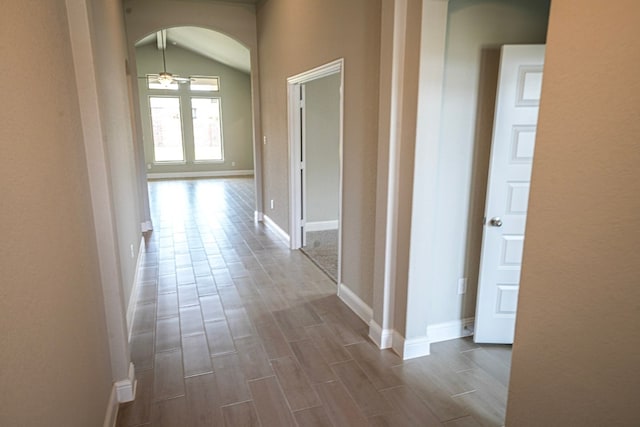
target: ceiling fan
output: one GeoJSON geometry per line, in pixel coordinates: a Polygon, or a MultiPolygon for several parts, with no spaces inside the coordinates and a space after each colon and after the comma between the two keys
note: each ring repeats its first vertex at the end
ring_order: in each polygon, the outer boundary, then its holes
{"type": "Polygon", "coordinates": [[[166,40],[166,30],[157,31],[157,41],[158,49],[162,51],[163,66],[163,70],[157,74],[148,74],[142,78],[146,78],[149,84],[160,84],[162,87],[167,88],[171,86],[171,84],[175,82],[181,84],[187,83],[193,81],[193,79],[179,76],[171,73],[167,71],[166,62],[166,56],[165,52],[167,47],[166,40]]]}

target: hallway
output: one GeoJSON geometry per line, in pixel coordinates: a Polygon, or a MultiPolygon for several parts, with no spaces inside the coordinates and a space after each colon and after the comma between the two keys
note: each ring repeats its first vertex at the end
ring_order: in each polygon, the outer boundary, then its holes
{"type": "Polygon", "coordinates": [[[139,294],[130,346],[138,380],[136,401],[121,405],[117,426],[264,426],[499,426],[503,425],[510,365],[510,346],[479,346],[466,338],[432,345],[432,355],[404,362],[390,350],[379,351],[367,338],[368,327],[337,298],[335,284],[300,251],[290,251],[274,232],[253,221],[253,180],[248,178],[174,181],[156,181],[149,184],[151,208],[155,230],[149,235],[139,277],[139,294]]]}

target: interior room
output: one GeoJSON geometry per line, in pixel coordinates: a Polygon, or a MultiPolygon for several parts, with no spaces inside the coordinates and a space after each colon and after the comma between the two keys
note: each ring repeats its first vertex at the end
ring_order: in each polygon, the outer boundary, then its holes
{"type": "Polygon", "coordinates": [[[143,136],[147,177],[151,179],[170,178],[204,177],[222,173],[226,176],[253,175],[253,160],[250,61],[248,49],[228,37],[210,30],[194,27],[174,27],[154,33],[138,41],[135,46],[135,62],[137,69],[139,105],[143,136]],[[178,114],[176,130],[179,134],[174,140],[185,140],[184,147],[178,147],[178,152],[171,157],[154,157],[154,138],[150,102],[168,99],[174,99],[178,114]],[[194,142],[207,137],[194,137],[198,115],[188,113],[197,110],[193,103],[202,103],[207,99],[215,101],[217,145],[217,153],[196,153],[194,142]],[[166,71],[180,79],[165,87],[147,78],[166,71]],[[209,89],[200,83],[207,77],[217,79],[209,89]],[[198,46],[219,46],[215,49],[208,48],[198,50],[198,46]],[[224,63],[211,58],[220,58],[224,63]]]}

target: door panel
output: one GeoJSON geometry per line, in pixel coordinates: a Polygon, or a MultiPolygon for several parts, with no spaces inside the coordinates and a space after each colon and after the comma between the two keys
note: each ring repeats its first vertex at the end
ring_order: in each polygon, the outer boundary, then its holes
{"type": "Polygon", "coordinates": [[[539,103],[542,84],[542,74],[545,49],[543,45],[523,45],[519,46],[504,46],[502,49],[488,184],[476,313],[476,321],[474,338],[476,342],[491,343],[513,343],[522,256],[524,246],[526,218],[539,103]]]}

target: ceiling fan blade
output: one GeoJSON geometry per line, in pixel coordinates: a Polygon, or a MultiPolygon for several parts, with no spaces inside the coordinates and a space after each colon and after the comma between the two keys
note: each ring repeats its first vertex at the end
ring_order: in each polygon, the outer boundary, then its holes
{"type": "Polygon", "coordinates": [[[181,77],[174,75],[173,78],[173,80],[178,82],[181,83],[185,83],[190,82],[193,80],[190,78],[181,77]]]}

